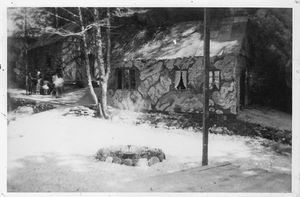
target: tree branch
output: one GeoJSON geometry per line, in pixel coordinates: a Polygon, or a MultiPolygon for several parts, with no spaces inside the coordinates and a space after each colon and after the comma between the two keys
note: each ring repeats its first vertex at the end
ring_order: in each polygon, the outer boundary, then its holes
{"type": "Polygon", "coordinates": [[[92,24],[89,25],[82,29],[82,31],[78,32],[73,32],[62,28],[56,29],[51,27],[47,27],[45,30],[45,33],[54,34],[56,34],[64,37],[71,36],[77,36],[82,37],[85,32],[92,28],[96,26],[96,25],[92,23],[92,24]]]}
{"type": "Polygon", "coordinates": [[[66,9],[62,7],[59,8],[63,10],[64,10],[70,14],[71,15],[75,17],[79,18],[79,16],[66,9]]]}
{"type": "Polygon", "coordinates": [[[72,23],[78,26],[81,26],[79,24],[74,21],[71,20],[60,16],[56,15],[49,11],[44,10],[45,12],[55,16],[59,18],[72,23]]]}

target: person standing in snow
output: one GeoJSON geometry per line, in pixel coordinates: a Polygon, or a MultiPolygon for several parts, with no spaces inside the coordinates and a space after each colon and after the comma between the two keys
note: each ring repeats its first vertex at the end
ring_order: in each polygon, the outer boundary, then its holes
{"type": "Polygon", "coordinates": [[[31,74],[32,73],[28,73],[28,75],[26,75],[26,83],[25,81],[26,87],[26,94],[27,94],[31,95],[32,93],[32,89],[33,83],[32,79],[33,81],[31,74]]]}
{"type": "Polygon", "coordinates": [[[43,83],[42,90],[44,91],[42,92],[44,95],[48,95],[49,93],[49,88],[50,90],[49,85],[49,81],[44,80],[43,83]]]}
{"type": "Polygon", "coordinates": [[[52,81],[54,85],[54,88],[55,94],[57,98],[62,96],[64,81],[62,77],[57,74],[56,74],[52,76],[52,81]]]}
{"type": "Polygon", "coordinates": [[[41,87],[42,85],[42,80],[41,73],[42,72],[38,71],[37,72],[36,81],[37,79],[36,88],[36,94],[40,94],[41,87]]]}

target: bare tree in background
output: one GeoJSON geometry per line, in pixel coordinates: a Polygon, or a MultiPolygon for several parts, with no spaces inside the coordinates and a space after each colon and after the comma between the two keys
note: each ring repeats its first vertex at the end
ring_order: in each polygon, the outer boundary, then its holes
{"type": "Polygon", "coordinates": [[[92,84],[92,79],[90,69],[90,64],[88,54],[87,36],[87,31],[85,31],[85,27],[83,22],[82,11],[81,13],[81,8],[78,8],[79,17],[81,28],[81,32],[83,44],[83,50],[85,58],[85,64],[87,79],[88,83],[88,87],[91,95],[94,102],[94,103],[98,104],[98,100],[92,84]]]}
{"type": "Polygon", "coordinates": [[[106,27],[107,31],[107,53],[106,66],[105,64],[103,54],[103,47],[101,29],[101,25],[102,19],[101,21],[99,10],[96,8],[94,8],[94,16],[96,27],[96,43],[97,56],[96,58],[100,72],[100,94],[98,98],[99,98],[99,106],[98,104],[100,116],[103,116],[104,118],[108,118],[107,109],[107,85],[110,73],[111,68],[110,67],[110,55],[111,51],[110,50],[111,46],[110,37],[110,10],[111,9],[107,8],[107,17],[106,21],[107,21],[106,27]]]}
{"type": "MultiPolygon", "coordinates": [[[[127,17],[138,12],[144,12],[146,9],[116,8],[66,8],[61,7],[57,8],[30,8],[33,9],[38,9],[48,16],[52,16],[48,20],[52,24],[45,27],[41,27],[39,31],[42,34],[55,34],[64,37],[75,37],[82,40],[82,50],[84,57],[84,66],[86,71],[88,88],[94,104],[98,107],[98,115],[103,118],[108,118],[107,107],[107,88],[111,70],[111,16],[123,17],[123,16],[127,17]],[[99,86],[100,90],[97,96],[93,86],[90,66],[89,53],[94,53],[99,71],[99,86]],[[77,27],[77,30],[69,30],[60,25],[62,20],[64,25],[65,24],[71,23],[77,27]],[[104,52],[104,51],[106,52],[106,57],[104,52]],[[105,32],[103,36],[103,32],[105,32]]],[[[33,17],[37,18],[38,15],[33,17]]]]}

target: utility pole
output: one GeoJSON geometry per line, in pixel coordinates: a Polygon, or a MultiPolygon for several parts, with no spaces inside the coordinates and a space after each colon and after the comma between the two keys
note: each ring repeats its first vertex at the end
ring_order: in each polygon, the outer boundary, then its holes
{"type": "Polygon", "coordinates": [[[209,80],[210,54],[210,33],[209,10],[208,8],[204,8],[204,80],[203,93],[204,97],[203,110],[203,129],[202,127],[203,135],[203,139],[202,160],[202,166],[204,166],[208,165],[208,123],[209,113],[208,106],[209,108],[208,101],[209,80]]]}
{"type": "Polygon", "coordinates": [[[25,64],[26,76],[28,73],[28,61],[27,55],[28,51],[27,50],[28,46],[27,48],[28,43],[27,36],[28,38],[27,31],[27,9],[25,6],[24,11],[24,37],[25,45],[24,43],[25,48],[24,46],[25,58],[25,64]]]}

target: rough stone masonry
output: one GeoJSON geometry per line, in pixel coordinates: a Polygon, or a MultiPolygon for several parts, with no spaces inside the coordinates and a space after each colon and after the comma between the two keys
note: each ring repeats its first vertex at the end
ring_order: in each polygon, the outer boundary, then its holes
{"type": "MultiPolygon", "coordinates": [[[[202,110],[203,92],[202,88],[203,84],[203,57],[187,57],[183,58],[158,60],[136,60],[118,63],[115,67],[112,73],[109,84],[109,89],[108,102],[112,105],[124,109],[140,111],[138,110],[149,110],[175,112],[187,112],[200,113],[202,110]],[[115,86],[117,78],[114,72],[118,68],[137,69],[136,81],[137,85],[135,89],[119,89],[115,86]],[[186,79],[187,83],[185,89],[176,89],[175,79],[176,71],[185,71],[187,74],[186,79]]],[[[220,75],[219,88],[210,89],[210,97],[209,102],[210,108],[210,112],[220,114],[237,114],[237,74],[236,70],[238,55],[227,55],[220,58],[211,58],[211,66],[220,71],[220,75]]]]}

